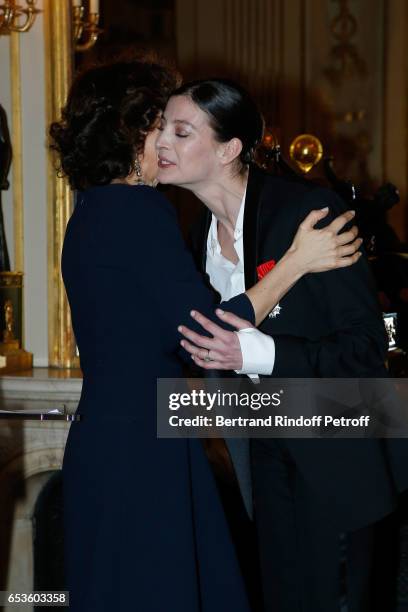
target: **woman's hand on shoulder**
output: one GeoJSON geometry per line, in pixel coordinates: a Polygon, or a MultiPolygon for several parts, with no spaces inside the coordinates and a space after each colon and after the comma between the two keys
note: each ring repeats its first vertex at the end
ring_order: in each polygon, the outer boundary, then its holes
{"type": "Polygon", "coordinates": [[[359,260],[362,254],[359,250],[363,241],[358,236],[358,229],[355,225],[348,231],[340,232],[355,216],[355,211],[347,211],[338,216],[328,225],[321,229],[315,229],[316,224],[323,220],[329,212],[329,207],[318,210],[312,210],[301,223],[290,248],[288,252],[296,261],[301,273],[322,272],[353,265],[359,260]]]}

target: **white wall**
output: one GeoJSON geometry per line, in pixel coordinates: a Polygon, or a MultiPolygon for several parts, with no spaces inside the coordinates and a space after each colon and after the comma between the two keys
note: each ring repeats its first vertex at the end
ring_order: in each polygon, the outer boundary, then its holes
{"type": "MultiPolygon", "coordinates": [[[[24,224],[24,327],[25,333],[24,348],[34,354],[34,366],[48,366],[47,281],[47,216],[46,151],[44,48],[43,16],[39,14],[32,29],[28,32],[20,35],[21,78],[22,84],[22,133],[24,224]]],[[[10,76],[9,37],[0,35],[0,79],[1,87],[0,100],[6,109],[11,123],[10,83],[10,76]]],[[[12,192],[8,191],[4,198],[3,206],[12,268],[14,263],[12,192]]],[[[43,8],[43,0],[37,0],[37,8],[43,8]]]]}

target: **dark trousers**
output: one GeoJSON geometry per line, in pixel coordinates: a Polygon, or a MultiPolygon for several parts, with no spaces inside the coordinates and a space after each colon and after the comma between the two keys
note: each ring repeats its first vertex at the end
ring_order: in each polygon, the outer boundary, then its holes
{"type": "Polygon", "coordinates": [[[315,493],[311,491],[286,449],[284,440],[252,440],[251,454],[255,509],[265,612],[373,612],[377,610],[392,612],[394,607],[388,595],[393,587],[392,563],[376,552],[376,525],[345,534],[337,531],[315,493]],[[375,564],[378,557],[385,571],[379,571],[375,564]],[[376,594],[376,585],[381,593],[381,600],[376,594]]]}

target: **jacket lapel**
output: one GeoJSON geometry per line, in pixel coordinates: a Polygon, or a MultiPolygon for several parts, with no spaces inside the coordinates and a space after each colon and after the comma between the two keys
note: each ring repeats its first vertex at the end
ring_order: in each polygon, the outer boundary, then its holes
{"type": "Polygon", "coordinates": [[[245,287],[250,289],[258,280],[257,275],[258,247],[258,233],[261,195],[266,176],[264,172],[255,165],[250,165],[245,204],[243,233],[244,255],[245,287]]]}
{"type": "MultiPolygon", "coordinates": [[[[266,177],[266,173],[255,165],[250,165],[245,204],[243,233],[244,253],[245,288],[249,288],[255,284],[258,280],[256,267],[258,259],[258,231],[261,193],[266,177]]],[[[197,233],[196,248],[197,258],[202,271],[206,271],[207,245],[207,240],[212,218],[212,214],[210,210],[206,209],[200,221],[197,233]]]]}
{"type": "Polygon", "coordinates": [[[211,224],[212,214],[209,209],[205,208],[200,217],[199,222],[196,226],[194,233],[193,242],[196,263],[200,270],[205,273],[206,269],[207,247],[208,232],[211,224]]]}

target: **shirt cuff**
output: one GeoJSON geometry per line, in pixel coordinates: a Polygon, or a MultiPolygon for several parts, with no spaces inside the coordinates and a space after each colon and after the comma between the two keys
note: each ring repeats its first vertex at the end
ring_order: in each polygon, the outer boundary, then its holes
{"type": "Polygon", "coordinates": [[[238,374],[246,374],[250,376],[261,375],[271,375],[273,370],[275,361],[275,343],[272,337],[259,331],[257,328],[246,328],[236,332],[240,343],[243,361],[243,365],[241,370],[234,370],[238,374]]]}

